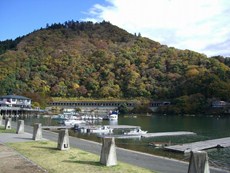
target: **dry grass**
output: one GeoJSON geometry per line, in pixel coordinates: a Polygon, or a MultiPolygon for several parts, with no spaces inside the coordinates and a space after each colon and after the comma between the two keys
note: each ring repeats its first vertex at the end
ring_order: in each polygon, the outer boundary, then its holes
{"type": "Polygon", "coordinates": [[[7,144],[19,152],[26,157],[39,165],[45,169],[50,173],[72,173],[76,172],[81,173],[134,173],[152,173],[152,171],[131,165],[124,163],[118,162],[118,166],[107,167],[100,164],[99,160],[99,156],[80,150],[76,148],[72,148],[66,151],[61,151],[57,149],[57,143],[49,141],[38,142],[34,141],[33,142],[13,143],[7,144]]]}

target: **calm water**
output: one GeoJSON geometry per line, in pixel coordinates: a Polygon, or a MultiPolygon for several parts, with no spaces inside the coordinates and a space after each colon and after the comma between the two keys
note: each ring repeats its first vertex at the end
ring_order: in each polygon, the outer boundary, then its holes
{"type": "MultiPolygon", "coordinates": [[[[189,160],[189,156],[183,154],[166,151],[162,149],[153,147],[148,144],[151,142],[163,142],[167,143],[170,142],[173,144],[178,144],[211,139],[226,137],[230,137],[230,117],[207,117],[185,116],[158,116],[160,115],[145,116],[139,115],[134,117],[130,116],[120,116],[117,122],[102,121],[98,122],[98,121],[92,123],[97,124],[111,124],[128,125],[132,125],[141,126],[142,130],[146,130],[150,133],[159,132],[186,131],[194,132],[198,135],[190,136],[169,137],[165,137],[134,139],[116,139],[116,145],[121,147],[153,154],[176,158],[187,161],[189,160]]],[[[230,148],[225,148],[221,149],[217,149],[207,150],[210,162],[214,166],[230,170],[230,148]]],[[[58,123],[48,118],[42,118],[37,119],[29,119],[25,120],[25,124],[31,124],[36,122],[40,122],[44,125],[55,125],[58,123]]],[[[74,131],[70,131],[70,135],[100,142],[102,140],[96,136],[98,135],[88,134],[81,134],[74,131]]]]}

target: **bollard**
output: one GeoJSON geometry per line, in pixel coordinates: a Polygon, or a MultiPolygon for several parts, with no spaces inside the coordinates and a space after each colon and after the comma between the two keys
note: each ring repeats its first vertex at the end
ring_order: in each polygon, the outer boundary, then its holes
{"type": "Polygon", "coordinates": [[[117,161],[116,150],[115,141],[114,137],[112,138],[103,138],[102,145],[100,160],[100,163],[107,166],[113,166],[117,165],[117,161]]]}
{"type": "Polygon", "coordinates": [[[68,129],[64,129],[66,130],[61,130],[59,131],[58,142],[57,148],[60,150],[66,150],[70,149],[69,140],[69,138],[68,129]]]}
{"type": "Polygon", "coordinates": [[[11,129],[11,123],[12,119],[10,118],[6,118],[5,123],[5,129],[11,129]]]}
{"type": "Polygon", "coordinates": [[[37,141],[35,140],[41,140],[42,138],[42,124],[40,123],[35,123],[34,125],[33,136],[33,140],[37,141]]]}
{"type": "Polygon", "coordinates": [[[0,115],[0,126],[4,125],[3,124],[3,117],[4,116],[0,115]]]}
{"type": "Polygon", "coordinates": [[[17,125],[17,129],[16,133],[19,134],[25,133],[24,132],[24,120],[18,120],[17,125]]]}
{"type": "Polygon", "coordinates": [[[210,173],[208,160],[208,156],[206,152],[204,151],[191,151],[191,155],[189,164],[188,173],[210,173]]]}

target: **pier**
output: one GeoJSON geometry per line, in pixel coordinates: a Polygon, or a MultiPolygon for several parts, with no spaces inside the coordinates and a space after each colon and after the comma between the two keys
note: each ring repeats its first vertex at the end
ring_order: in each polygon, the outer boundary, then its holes
{"type": "Polygon", "coordinates": [[[101,135],[98,137],[113,137],[119,139],[137,138],[148,138],[153,137],[151,138],[157,137],[172,136],[190,135],[195,135],[197,134],[193,132],[179,131],[177,132],[167,132],[151,133],[141,134],[125,135],[101,135]]]}
{"type": "Polygon", "coordinates": [[[190,143],[186,144],[177,145],[169,146],[165,147],[165,149],[174,151],[181,152],[185,153],[193,151],[203,150],[215,148],[221,148],[230,147],[230,137],[225,137],[227,138],[222,138],[210,140],[203,141],[190,143]]]}
{"type": "Polygon", "coordinates": [[[153,133],[149,133],[141,135],[142,137],[146,138],[153,137],[157,137],[170,136],[174,136],[189,135],[196,135],[196,133],[192,132],[183,131],[180,131],[176,132],[165,132],[153,133]]]}
{"type": "Polygon", "coordinates": [[[71,129],[74,127],[72,126],[42,126],[42,129],[49,130],[53,130],[66,129],[71,129]]]}
{"type": "Polygon", "coordinates": [[[98,135],[98,137],[103,138],[108,138],[123,139],[128,139],[137,138],[141,138],[141,133],[140,135],[136,134],[138,135],[115,135],[109,134],[111,135],[98,135]]]}

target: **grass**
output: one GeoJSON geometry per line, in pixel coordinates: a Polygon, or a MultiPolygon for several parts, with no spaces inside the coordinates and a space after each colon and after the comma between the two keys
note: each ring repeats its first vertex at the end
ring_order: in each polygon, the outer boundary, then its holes
{"type": "Polygon", "coordinates": [[[1,126],[0,124],[0,133],[16,133],[16,130],[14,129],[5,129],[5,126],[1,126]]]}
{"type": "Polygon", "coordinates": [[[39,165],[45,169],[50,173],[68,173],[72,172],[97,173],[153,173],[153,171],[142,168],[124,163],[120,162],[115,166],[107,167],[99,163],[100,157],[97,155],[93,154],[80,150],[76,148],[72,148],[66,151],[62,151],[57,149],[57,143],[50,141],[31,141],[33,142],[11,143],[6,144],[13,148],[26,157],[39,165]]]}

